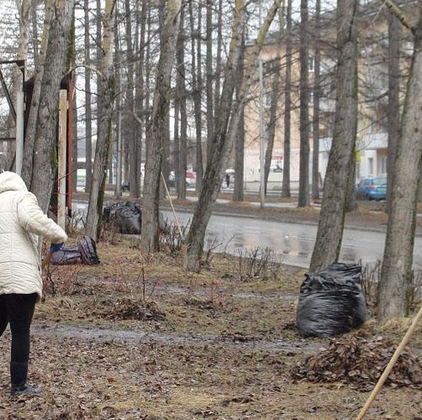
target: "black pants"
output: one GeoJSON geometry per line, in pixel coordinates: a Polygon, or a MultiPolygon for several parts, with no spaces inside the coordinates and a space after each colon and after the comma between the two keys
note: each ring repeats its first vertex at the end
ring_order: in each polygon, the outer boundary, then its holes
{"type": "Polygon", "coordinates": [[[9,322],[12,335],[11,358],[11,362],[24,363],[28,363],[30,348],[30,326],[34,312],[37,294],[10,294],[0,295],[0,336],[2,335],[9,322]]]}

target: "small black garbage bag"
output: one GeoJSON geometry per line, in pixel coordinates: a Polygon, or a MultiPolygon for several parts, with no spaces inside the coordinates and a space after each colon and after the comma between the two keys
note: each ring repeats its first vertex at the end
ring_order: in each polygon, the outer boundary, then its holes
{"type": "Polygon", "coordinates": [[[105,222],[110,223],[113,227],[117,228],[118,232],[124,234],[141,234],[142,218],[141,211],[141,207],[139,203],[129,202],[118,202],[104,208],[103,215],[105,222]]]}
{"type": "Polygon", "coordinates": [[[353,264],[335,263],[319,273],[308,273],[301,287],[296,321],[299,332],[302,337],[323,337],[332,336],[347,332],[365,322],[368,318],[365,300],[361,286],[361,274],[362,266],[353,264]]]}

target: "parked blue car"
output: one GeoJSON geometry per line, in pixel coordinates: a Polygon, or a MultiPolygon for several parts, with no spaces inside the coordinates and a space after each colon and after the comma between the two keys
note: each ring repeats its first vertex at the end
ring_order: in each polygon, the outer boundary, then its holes
{"type": "Polygon", "coordinates": [[[361,199],[378,200],[386,200],[387,184],[387,180],[386,176],[378,176],[380,177],[369,178],[365,178],[361,180],[356,189],[357,198],[361,199]]]}

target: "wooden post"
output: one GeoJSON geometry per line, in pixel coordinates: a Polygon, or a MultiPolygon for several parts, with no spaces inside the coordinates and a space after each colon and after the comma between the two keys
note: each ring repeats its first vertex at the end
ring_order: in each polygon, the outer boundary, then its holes
{"type": "Polygon", "coordinates": [[[59,103],[59,127],[58,150],[58,194],[57,201],[58,205],[57,214],[57,224],[65,230],[66,212],[66,167],[67,145],[67,90],[60,90],[59,103]]]}
{"type": "Polygon", "coordinates": [[[73,167],[73,135],[72,137],[73,127],[72,123],[73,121],[73,107],[74,93],[73,80],[71,77],[69,81],[68,100],[68,116],[67,125],[68,123],[67,132],[67,167],[68,169],[66,174],[67,198],[66,202],[68,211],[71,216],[72,205],[73,183],[73,177],[76,176],[77,178],[77,162],[75,162],[75,173],[73,167]]]}

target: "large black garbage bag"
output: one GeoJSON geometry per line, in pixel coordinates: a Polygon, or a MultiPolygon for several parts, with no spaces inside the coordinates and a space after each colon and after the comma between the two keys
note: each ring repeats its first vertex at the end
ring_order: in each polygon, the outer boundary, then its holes
{"type": "Polygon", "coordinates": [[[332,336],[347,332],[359,326],[368,319],[368,315],[360,281],[362,266],[353,264],[334,263],[324,270],[318,273],[308,273],[301,287],[296,321],[299,332],[303,337],[323,337],[332,336]]]}
{"type": "Polygon", "coordinates": [[[141,230],[142,222],[141,207],[139,203],[129,202],[118,202],[104,208],[103,216],[105,222],[110,224],[117,229],[119,233],[126,234],[140,234],[141,230]]]}

